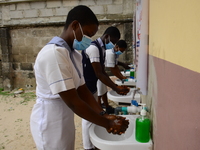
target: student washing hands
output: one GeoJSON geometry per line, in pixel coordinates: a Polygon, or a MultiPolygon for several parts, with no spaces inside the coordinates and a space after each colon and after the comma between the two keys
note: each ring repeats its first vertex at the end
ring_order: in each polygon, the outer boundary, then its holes
{"type": "Polygon", "coordinates": [[[74,150],[75,135],[74,114],[75,113],[82,118],[105,128],[109,132],[115,134],[121,134],[125,132],[128,127],[128,121],[123,118],[115,116],[109,116],[105,114],[103,110],[99,105],[92,94],[87,87],[84,80],[82,66],[81,64],[82,56],[77,50],[82,50],[87,48],[91,42],[90,38],[96,34],[99,24],[95,15],[87,6],[79,5],[69,11],[63,31],[59,37],[57,36],[44,46],[38,54],[35,62],[34,69],[37,86],[36,91],[37,99],[32,111],[30,119],[30,126],[32,135],[37,148],[37,150],[74,150]]]}

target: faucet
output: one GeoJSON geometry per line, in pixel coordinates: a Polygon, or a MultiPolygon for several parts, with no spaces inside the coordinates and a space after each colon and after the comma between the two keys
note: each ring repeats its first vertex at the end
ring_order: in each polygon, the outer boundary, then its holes
{"type": "Polygon", "coordinates": [[[123,85],[125,81],[128,81],[128,79],[122,79],[121,81],[123,85]]]}
{"type": "Polygon", "coordinates": [[[140,95],[141,93],[140,88],[136,88],[134,91],[133,95],[133,99],[137,91],[140,95]]]}
{"type": "MultiPolygon", "coordinates": [[[[136,88],[133,93],[133,101],[135,99],[136,93],[141,94],[143,93],[140,91],[140,88],[136,88]]],[[[138,103],[140,102],[138,101],[137,101],[138,103]]]]}
{"type": "Polygon", "coordinates": [[[123,115],[127,115],[129,113],[136,113],[141,111],[142,110],[142,106],[138,105],[137,101],[133,100],[131,102],[132,105],[131,106],[123,107],[116,107],[115,110],[115,115],[119,115],[120,111],[123,115]]]}

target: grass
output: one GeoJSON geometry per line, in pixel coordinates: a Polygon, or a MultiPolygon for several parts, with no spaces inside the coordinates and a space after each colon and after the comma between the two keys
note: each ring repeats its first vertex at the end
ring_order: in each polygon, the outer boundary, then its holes
{"type": "Polygon", "coordinates": [[[27,105],[28,102],[36,98],[36,96],[34,92],[30,92],[26,93],[23,93],[19,95],[24,99],[19,103],[22,104],[27,105]]]}
{"type": "Polygon", "coordinates": [[[13,96],[14,94],[15,93],[11,93],[10,91],[4,91],[4,89],[0,88],[0,95],[5,96],[13,96]]]}
{"type": "Polygon", "coordinates": [[[6,149],[5,148],[4,143],[1,143],[0,146],[0,150],[6,149]]]}
{"type": "MultiPolygon", "coordinates": [[[[12,91],[4,91],[4,89],[0,88],[0,106],[1,104],[1,103],[6,104],[2,111],[6,111],[6,115],[4,116],[1,116],[0,114],[0,122],[5,122],[3,121],[10,120],[6,118],[14,113],[19,112],[14,110],[18,107],[16,106],[19,105],[23,107],[28,107],[25,105],[31,104],[28,102],[33,102],[35,99],[36,98],[35,91],[33,91],[27,90],[20,94],[13,93],[19,89],[16,89],[12,91]],[[7,116],[6,117],[8,111],[9,115],[7,116]],[[4,120],[5,117],[6,119],[4,120]],[[26,106],[23,106],[24,105],[26,106]]],[[[19,138],[25,138],[21,131],[24,131],[22,130],[24,127],[24,122],[28,131],[29,127],[29,124],[27,120],[26,119],[28,118],[24,118],[21,116],[18,118],[13,117],[9,123],[13,123],[14,124],[14,128],[12,129],[17,133],[13,133],[17,135],[13,137],[12,138],[8,131],[10,130],[6,129],[11,127],[5,125],[5,123],[0,123],[0,136],[1,134],[0,141],[0,150],[10,149],[9,148],[9,144],[14,141],[11,139],[19,140],[19,138]]],[[[2,114],[4,115],[4,113],[2,114]]],[[[20,109],[21,111],[21,108],[20,109]]]]}
{"type": "MultiPolygon", "coordinates": [[[[18,94],[16,95],[21,95],[19,96],[23,98],[23,100],[19,102],[21,103],[19,104],[27,105],[28,102],[35,99],[36,97],[35,93],[33,92],[23,92],[25,93],[18,94]]],[[[14,96],[13,97],[17,94],[13,94],[15,93],[11,91],[12,92],[8,91],[4,91],[4,89],[0,88],[0,96],[1,94],[4,98],[5,99],[10,96],[14,96]]]]}
{"type": "Polygon", "coordinates": [[[24,120],[21,118],[19,119],[18,119],[14,122],[20,122],[24,120]]]}

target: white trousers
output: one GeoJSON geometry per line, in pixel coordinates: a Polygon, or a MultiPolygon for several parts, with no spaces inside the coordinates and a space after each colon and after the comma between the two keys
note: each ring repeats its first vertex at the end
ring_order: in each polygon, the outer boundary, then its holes
{"type": "Polygon", "coordinates": [[[74,150],[75,134],[74,118],[74,114],[72,110],[66,105],[62,99],[46,99],[38,98],[32,110],[32,113],[30,119],[30,124],[31,132],[37,148],[37,150],[74,150]]]}
{"type": "Polygon", "coordinates": [[[97,82],[97,92],[98,96],[100,96],[104,95],[107,91],[107,86],[99,80],[97,82]]]}
{"type": "MultiPolygon", "coordinates": [[[[83,145],[84,149],[90,149],[94,148],[94,146],[90,140],[89,131],[89,129],[92,124],[92,123],[84,119],[82,119],[82,133],[83,145]]],[[[98,98],[97,93],[94,93],[93,95],[97,101],[98,98]]]]}

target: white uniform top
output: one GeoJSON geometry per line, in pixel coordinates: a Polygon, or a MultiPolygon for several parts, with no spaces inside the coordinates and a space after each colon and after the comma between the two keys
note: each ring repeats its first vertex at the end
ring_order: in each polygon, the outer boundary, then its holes
{"type": "Polygon", "coordinates": [[[105,65],[105,67],[113,67],[111,68],[115,67],[116,63],[117,65],[118,58],[114,51],[114,49],[110,49],[106,50],[105,65]]]}
{"type": "MultiPolygon", "coordinates": [[[[95,45],[91,45],[86,49],[86,53],[90,59],[91,64],[92,63],[95,62],[100,62],[100,58],[98,46],[97,48],[95,45]]],[[[102,38],[98,38],[97,40],[101,47],[103,52],[103,58],[105,54],[105,50],[104,45],[101,39],[102,38]]]]}
{"type": "MultiPolygon", "coordinates": [[[[118,56],[115,54],[114,49],[107,49],[105,52],[105,67],[111,67],[111,68],[115,67],[115,64],[116,66],[118,60],[118,56]]],[[[98,79],[97,86],[98,96],[100,96],[104,95],[107,91],[107,86],[99,80],[98,79]]]]}
{"type": "Polygon", "coordinates": [[[71,51],[67,43],[62,39],[58,37],[55,37],[39,52],[35,62],[34,68],[37,86],[36,92],[37,96],[37,100],[32,110],[30,121],[31,132],[37,148],[39,150],[57,150],[55,149],[64,150],[74,150],[75,133],[74,118],[74,113],[66,104],[60,97],[58,93],[72,89],[77,88],[85,83],[83,75],[82,66],[82,57],[80,53],[75,50],[71,51]]]}
{"type": "MultiPolygon", "coordinates": [[[[82,125],[83,145],[84,149],[90,149],[94,148],[94,147],[90,140],[89,133],[89,127],[91,126],[91,122],[88,121],[84,119],[82,121],[82,125]]],[[[100,58],[99,51],[98,47],[97,47],[94,45],[90,45],[85,51],[85,52],[89,58],[91,63],[96,62],[100,62],[100,58]]],[[[97,40],[102,49],[103,53],[103,58],[105,54],[105,50],[104,45],[101,39],[99,37],[97,40]]],[[[93,94],[96,95],[96,93],[93,94]]],[[[97,88],[98,90],[98,87],[97,88]]]]}
{"type": "Polygon", "coordinates": [[[54,44],[49,44],[44,47],[39,53],[35,62],[34,68],[37,86],[36,93],[38,97],[40,97],[48,99],[59,98],[59,97],[58,93],[64,91],[75,88],[77,89],[77,88],[85,83],[83,75],[82,66],[82,61],[81,63],[82,58],[81,54],[75,50],[71,51],[73,59],[76,61],[72,62],[70,58],[69,50],[63,47],[59,47],[54,44]],[[76,65],[78,69],[81,74],[80,77],[73,63],[76,65]]]}

